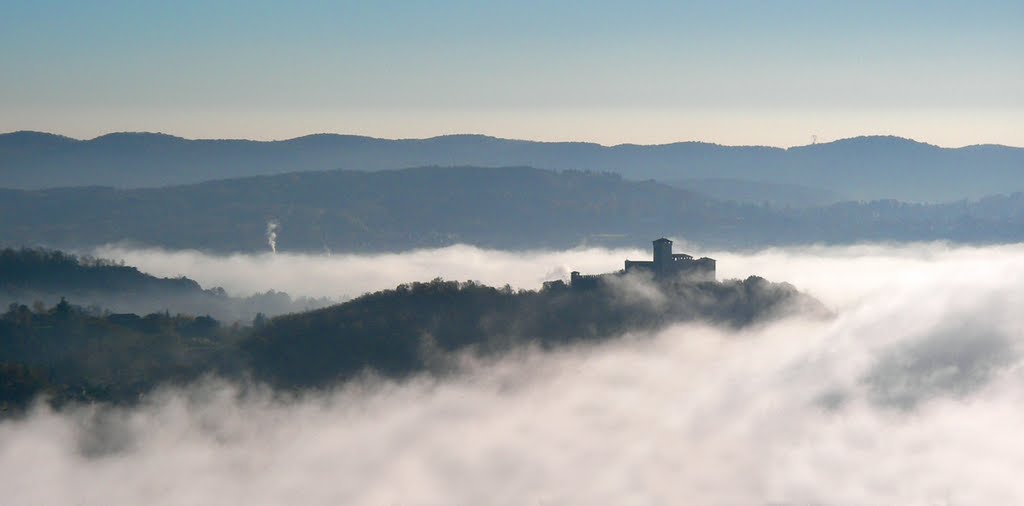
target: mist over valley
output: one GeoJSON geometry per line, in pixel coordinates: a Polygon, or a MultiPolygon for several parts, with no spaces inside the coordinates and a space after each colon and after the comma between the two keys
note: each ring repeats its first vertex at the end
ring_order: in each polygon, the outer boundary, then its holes
{"type": "Polygon", "coordinates": [[[1024,250],[1020,193],[920,205],[890,200],[834,202],[834,192],[800,185],[715,178],[637,182],[606,171],[436,166],[396,170],[301,172],[140,189],[92,187],[0,191],[0,293],[7,308],[0,321],[0,470],[17,479],[8,493],[15,503],[154,502],[147,490],[172,490],[155,503],[230,502],[276,505],[297,494],[309,503],[413,503],[626,502],[640,490],[652,501],[672,502],[681,492],[701,503],[1016,502],[1020,492],[997,474],[1017,462],[1016,451],[988,452],[1019,420],[1020,319],[1015,310],[1024,297],[1024,250]],[[662,234],[675,239],[674,263],[710,256],[716,267],[710,279],[622,272],[624,262],[651,259],[650,240],[662,234]],[[46,472],[26,475],[24,462],[46,462],[46,472]],[[74,487],[42,487],[47,479],[74,482],[74,487]],[[980,463],[968,476],[953,462],[980,463]],[[572,486],[597,474],[599,487],[572,486]],[[900,488],[887,483],[893,474],[905,477],[900,488]]]}
{"type": "MultiPolygon", "coordinates": [[[[75,481],[74,498],[107,499],[116,479],[121,503],[141,501],[153,486],[174,490],[155,502],[174,505],[197,497],[262,504],[280,503],[299,486],[303,498],[313,503],[398,501],[487,502],[499,488],[508,498],[580,503],[631,497],[640,486],[649,498],[666,500],[682,490],[703,502],[758,502],[764,498],[803,502],[1016,501],[1018,491],[997,472],[1013,465],[1016,453],[1005,441],[1019,420],[1020,303],[1024,301],[1024,252],[1019,245],[983,247],[928,243],[772,249],[749,253],[703,251],[718,259],[720,279],[742,278],[757,271],[772,279],[788,279],[825,306],[797,305],[742,327],[688,321],[550,347],[537,342],[509,348],[507,339],[487,353],[465,349],[444,359],[446,332],[438,333],[424,371],[394,378],[385,370],[312,391],[278,390],[250,380],[199,379],[171,383],[121,407],[72,402],[55,409],[44,403],[0,424],[0,466],[18,484],[7,491],[16,502],[69,502],[68,489],[36,486],[49,478],[75,481]],[[596,453],[606,457],[598,487],[572,487],[596,453]],[[26,473],[25,459],[48,462],[41,473],[26,473]],[[898,489],[883,485],[894,471],[908,478],[898,489]],[[968,469],[952,463],[966,460],[976,463],[968,469]]],[[[203,256],[196,252],[121,251],[153,271],[179,270],[185,255],[202,281],[217,279],[229,267],[250,273],[254,264],[275,280],[292,274],[300,285],[336,284],[369,291],[390,280],[356,275],[359,271],[399,269],[405,278],[495,276],[534,290],[563,264],[597,272],[617,267],[623,258],[645,258],[645,250],[493,251],[464,247],[374,256],[203,256]]],[[[450,325],[473,316],[468,302],[478,290],[426,283],[328,309],[317,318],[341,318],[390,298],[416,314],[415,303],[443,293],[454,316],[438,321],[450,325]]],[[[642,284],[618,288],[630,307],[656,307],[660,297],[642,284]]],[[[516,293],[482,288],[491,297],[510,301],[516,293]]],[[[276,326],[302,322],[302,314],[272,323],[276,326]]],[[[488,334],[511,328],[499,322],[488,334]]],[[[288,364],[283,356],[268,364],[288,364]]]]}
{"type": "Polygon", "coordinates": [[[927,506],[1024,504],[1024,442],[1024,163],[1024,2],[1000,0],[906,2],[698,1],[478,2],[85,2],[6,2],[0,14],[0,416],[0,505],[354,505],[604,505],[927,506]]]}
{"type": "Polygon", "coordinates": [[[621,503],[636,497],[669,504],[682,494],[699,503],[1014,503],[1022,496],[1005,474],[1024,453],[1004,441],[1023,417],[1019,411],[1024,254],[1019,193],[930,205],[888,201],[823,203],[816,189],[785,183],[725,187],[787,195],[791,203],[726,200],[719,180],[633,181],[611,173],[508,167],[421,167],[401,170],[302,172],[141,189],[89,187],[0,191],[0,293],[7,308],[0,322],[0,470],[14,479],[7,496],[16,504],[90,501],[114,504],[220,502],[276,505],[299,496],[307,503],[621,503]],[[714,261],[710,279],[620,270],[651,259],[650,241],[664,234],[676,241],[671,263],[714,261]]]}

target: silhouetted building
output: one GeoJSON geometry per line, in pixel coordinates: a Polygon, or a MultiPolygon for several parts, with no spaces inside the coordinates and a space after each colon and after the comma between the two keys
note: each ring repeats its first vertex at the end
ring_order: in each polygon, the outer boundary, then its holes
{"type": "Polygon", "coordinates": [[[583,288],[587,289],[596,288],[601,282],[603,277],[609,274],[599,275],[584,275],[577,271],[571,271],[570,286],[574,288],[583,288]]]}
{"type": "Polygon", "coordinates": [[[683,279],[696,282],[716,281],[716,260],[705,257],[696,259],[690,255],[684,254],[673,254],[672,249],[672,240],[661,238],[653,241],[653,260],[647,261],[625,260],[624,270],[613,273],[594,275],[585,275],[575,271],[571,272],[570,287],[577,289],[592,289],[598,287],[603,280],[610,276],[616,276],[641,271],[650,273],[655,280],[683,279]]]}
{"type": "Polygon", "coordinates": [[[545,281],[542,285],[542,289],[545,291],[555,291],[564,290],[570,287],[562,280],[560,278],[559,280],[545,281]]]}
{"type": "Polygon", "coordinates": [[[653,261],[639,261],[625,260],[624,272],[628,273],[637,270],[645,270],[651,272],[655,278],[664,277],[681,277],[695,281],[716,281],[716,263],[714,259],[704,257],[696,259],[686,254],[673,254],[672,249],[672,240],[661,238],[653,241],[653,261]]]}

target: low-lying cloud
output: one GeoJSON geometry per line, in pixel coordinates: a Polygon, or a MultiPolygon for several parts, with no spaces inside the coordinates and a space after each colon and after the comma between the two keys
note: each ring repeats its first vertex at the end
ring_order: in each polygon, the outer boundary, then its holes
{"type": "MultiPolygon", "coordinates": [[[[284,291],[294,296],[321,297],[343,300],[411,281],[427,281],[437,277],[456,280],[474,280],[498,287],[509,283],[513,288],[537,289],[544,280],[568,279],[570,272],[597,273],[621,269],[624,259],[649,259],[650,251],[638,249],[583,248],[559,251],[498,251],[457,244],[446,248],[415,250],[403,253],[322,255],[283,253],[216,255],[187,250],[136,249],[108,246],[89,252],[94,256],[123,261],[145,272],[164,277],[187,276],[207,287],[219,286],[239,297],[273,290],[284,291]]],[[[917,243],[894,245],[877,244],[839,247],[820,246],[770,249],[752,252],[688,251],[718,259],[718,279],[741,278],[756,274],[773,281],[785,281],[811,293],[832,307],[847,307],[881,292],[903,291],[941,278],[945,282],[973,282],[979,278],[1012,282],[1008,275],[1024,282],[1024,245],[978,247],[935,243],[917,243]]]]}
{"type": "MultiPolygon", "coordinates": [[[[469,361],[464,374],[442,380],[426,378],[400,383],[368,380],[298,397],[213,381],[153,395],[141,407],[111,411],[88,408],[56,413],[41,408],[22,420],[0,422],[0,471],[5,477],[4,500],[16,504],[584,504],[1017,504],[1024,500],[1016,475],[1024,462],[1024,445],[1016,435],[1024,422],[1024,334],[1024,246],[956,247],[940,244],[775,250],[747,254],[707,253],[719,260],[720,278],[761,274],[775,281],[790,281],[838,310],[832,320],[793,317],[737,331],[700,325],[675,326],[653,335],[634,335],[602,344],[543,352],[528,349],[484,364],[469,361]]],[[[500,275],[515,286],[534,287],[554,264],[593,273],[618,267],[623,251],[592,250],[546,253],[501,253],[458,247],[406,255],[314,259],[308,270],[362,292],[420,277],[472,278],[503,285],[500,275]],[[358,273],[358,261],[375,271],[358,273]]],[[[302,265],[300,256],[203,258],[194,253],[128,252],[139,256],[123,258],[151,272],[160,259],[201,259],[210,272],[180,271],[205,283],[236,262],[239,270],[261,261],[266,269],[249,274],[288,277],[289,260],[302,265]]],[[[313,273],[292,271],[297,289],[318,279],[313,273]]]]}
{"type": "Polygon", "coordinates": [[[414,281],[428,281],[437,277],[455,280],[475,280],[490,285],[537,289],[545,280],[568,279],[571,270],[586,272],[603,272],[622,268],[622,258],[643,258],[651,253],[638,250],[581,249],[562,251],[535,251],[513,252],[490,250],[464,245],[457,245],[444,248],[416,250],[402,253],[313,255],[280,252],[261,254],[212,255],[195,251],[176,251],[106,247],[91,252],[95,257],[121,259],[145,272],[163,277],[187,276],[197,280],[205,287],[220,286],[233,295],[243,296],[274,289],[295,296],[324,297],[344,299],[414,281]]]}

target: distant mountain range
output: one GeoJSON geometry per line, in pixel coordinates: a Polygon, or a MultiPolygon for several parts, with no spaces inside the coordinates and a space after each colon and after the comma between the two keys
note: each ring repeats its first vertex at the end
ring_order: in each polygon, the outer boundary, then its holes
{"type": "Polygon", "coordinates": [[[979,200],[927,205],[894,201],[848,202],[819,207],[791,208],[720,201],[695,192],[652,181],[631,181],[614,174],[577,171],[551,171],[522,167],[423,167],[403,170],[306,172],[234,179],[154,189],[121,189],[93,187],[40,190],[0,190],[0,244],[77,249],[118,242],[175,249],[197,249],[220,252],[257,252],[270,250],[265,235],[269,221],[279,222],[277,246],[280,251],[396,251],[461,243],[508,249],[572,247],[587,244],[638,246],[664,234],[715,247],[746,247],[823,242],[948,240],[970,242],[1014,242],[1024,240],[1024,194],[998,195],[979,200]]]}
{"type": "Polygon", "coordinates": [[[627,144],[610,147],[583,142],[538,142],[502,139],[478,135],[454,135],[422,139],[391,140],[348,135],[320,134],[279,141],[221,140],[193,140],[153,133],[114,133],[86,141],[51,134],[25,131],[0,135],[0,187],[27,189],[98,185],[126,188],[165,186],[247,176],[336,169],[373,171],[422,166],[527,166],[545,169],[572,169],[616,172],[631,180],[688,181],[712,181],[718,198],[746,201],[778,200],[778,188],[764,185],[794,186],[811,191],[793,203],[831,201],[842,198],[864,200],[890,198],[907,201],[938,202],[1024,189],[1024,148],[984,145],[948,149],[897,137],[862,137],[786,149],[767,147],[734,147],[696,142],[644,146],[627,144]]]}

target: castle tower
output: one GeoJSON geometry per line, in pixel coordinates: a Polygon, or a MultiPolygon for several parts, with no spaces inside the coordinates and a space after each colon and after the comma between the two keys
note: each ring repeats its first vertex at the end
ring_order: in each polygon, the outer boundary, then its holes
{"type": "Polygon", "coordinates": [[[666,238],[661,238],[653,241],[653,258],[654,268],[657,270],[666,270],[672,261],[672,241],[666,238]]]}

